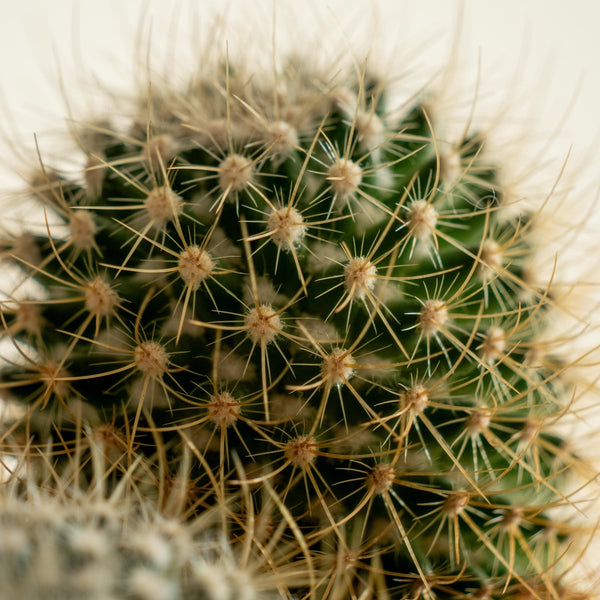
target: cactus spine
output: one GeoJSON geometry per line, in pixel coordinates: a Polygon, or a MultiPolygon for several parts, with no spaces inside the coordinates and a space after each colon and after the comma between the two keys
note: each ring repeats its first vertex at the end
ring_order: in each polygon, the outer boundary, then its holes
{"type": "MultiPolygon", "coordinates": [[[[388,104],[386,83],[367,70],[326,78],[293,60],[277,69],[277,81],[222,60],[203,69],[181,89],[150,88],[123,126],[102,118],[76,126],[75,137],[87,166],[75,176],[45,163],[30,183],[30,192],[44,208],[44,228],[5,236],[3,259],[22,274],[22,281],[1,308],[4,336],[17,351],[2,368],[2,390],[25,407],[23,418],[6,427],[3,439],[8,447],[24,438],[43,445],[51,434],[61,455],[99,450],[112,462],[117,488],[136,456],[167,479],[191,448],[192,464],[186,477],[192,483],[182,514],[193,517],[245,489],[268,532],[290,527],[285,539],[289,562],[309,560],[305,578],[278,579],[277,592],[286,598],[564,598],[574,594],[563,581],[580,528],[574,521],[572,472],[584,472],[585,464],[553,426],[568,410],[572,391],[564,375],[571,363],[546,334],[548,317],[561,304],[557,295],[530,275],[535,252],[536,213],[521,207],[509,212],[497,162],[485,154],[485,133],[469,131],[447,151],[425,100],[398,112],[388,104]],[[83,422],[90,432],[87,443],[78,434],[83,422]]],[[[53,504],[49,498],[43,503],[57,507],[53,517],[74,533],[87,525],[87,507],[74,529],[67,515],[70,500],[53,504]]],[[[107,565],[93,555],[103,573],[125,551],[126,577],[133,577],[118,525],[107,565]]],[[[171,584],[164,598],[206,597],[171,584]]],[[[240,526],[244,506],[231,502],[228,517],[240,526]]],[[[15,554],[4,554],[0,569],[10,571],[15,554]]],[[[56,548],[29,541],[39,552],[59,553],[56,548]]],[[[268,539],[253,532],[254,544],[264,549],[268,539]]],[[[119,585],[109,593],[132,594],[119,585]]]]}

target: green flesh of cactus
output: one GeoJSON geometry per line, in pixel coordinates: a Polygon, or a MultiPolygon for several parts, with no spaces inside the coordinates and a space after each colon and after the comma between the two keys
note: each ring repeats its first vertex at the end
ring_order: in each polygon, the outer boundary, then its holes
{"type": "MultiPolygon", "coordinates": [[[[2,383],[10,397],[29,406],[28,429],[40,442],[58,426],[65,448],[76,438],[73,424],[82,414],[92,431],[113,432],[103,440],[117,462],[134,453],[154,455],[158,434],[174,466],[184,445],[196,447],[195,494],[209,505],[212,481],[233,493],[246,481],[260,509],[263,485],[277,493],[305,538],[323,575],[312,591],[318,598],[343,588],[351,599],[367,590],[400,598],[560,598],[565,551],[573,528],[549,509],[568,506],[566,472],[579,462],[550,426],[565,408],[569,393],[561,375],[564,365],[542,341],[552,297],[530,277],[533,219],[527,211],[508,211],[495,164],[483,153],[484,136],[473,132],[448,151],[438,138],[425,102],[395,117],[386,105],[385,85],[370,80],[325,82],[290,69],[282,77],[280,96],[235,70],[194,80],[186,91],[141,99],[147,114],[136,114],[122,131],[101,122],[79,126],[77,139],[89,165],[80,179],[45,166],[31,189],[48,215],[48,231],[5,239],[5,257],[42,290],[4,307],[4,328],[25,355],[2,368],[2,383]]],[[[292,590],[299,598],[308,592],[308,584],[292,590]]]]}

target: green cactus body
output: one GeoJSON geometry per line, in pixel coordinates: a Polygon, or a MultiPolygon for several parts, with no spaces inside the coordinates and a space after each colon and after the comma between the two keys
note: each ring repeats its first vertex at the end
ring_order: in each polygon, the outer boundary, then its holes
{"type": "Polygon", "coordinates": [[[25,426],[43,442],[49,414],[65,448],[73,447],[71,423],[83,416],[118,464],[136,453],[154,455],[157,435],[175,464],[183,446],[196,447],[198,493],[206,507],[215,488],[234,494],[243,483],[255,494],[259,512],[264,485],[280,497],[314,557],[318,577],[286,591],[293,598],[566,598],[561,578],[570,563],[564,553],[578,529],[553,509],[570,509],[568,474],[581,463],[551,426],[564,411],[570,395],[562,374],[567,365],[543,339],[546,315],[555,303],[551,293],[531,282],[528,269],[534,252],[532,215],[524,210],[507,217],[497,167],[482,151],[485,135],[471,132],[445,156],[424,102],[397,116],[386,104],[386,85],[368,77],[323,80],[290,64],[279,73],[277,90],[236,68],[208,69],[185,88],[139,99],[142,109],[124,130],[99,122],[80,126],[76,137],[88,163],[80,178],[45,167],[30,191],[63,227],[4,240],[4,257],[45,292],[3,305],[3,328],[22,354],[1,370],[5,392],[28,407],[25,419],[4,436],[13,440],[25,426]]]}

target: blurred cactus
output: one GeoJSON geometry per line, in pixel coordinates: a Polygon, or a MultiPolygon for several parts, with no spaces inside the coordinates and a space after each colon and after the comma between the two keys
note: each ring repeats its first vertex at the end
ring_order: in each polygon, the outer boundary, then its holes
{"type": "MultiPolygon", "coordinates": [[[[237,523],[238,544],[234,548],[227,533],[230,523],[224,515],[233,507],[233,502],[205,509],[201,515],[184,520],[185,486],[165,488],[165,480],[156,488],[156,474],[139,455],[117,481],[112,466],[103,459],[101,445],[92,442],[92,479],[86,483],[79,463],[74,462],[60,473],[50,466],[52,455],[38,452],[23,455],[0,487],[0,599],[55,600],[105,600],[123,598],[135,600],[251,600],[279,598],[289,580],[308,577],[299,560],[292,569],[285,567],[271,572],[287,543],[279,539],[280,548],[259,548],[249,523],[237,523]]],[[[189,451],[183,458],[178,475],[181,484],[189,483],[186,472],[189,462],[189,451]]],[[[237,499],[238,506],[246,506],[243,499],[237,499]]]]}
{"type": "MultiPolygon", "coordinates": [[[[454,145],[440,138],[426,97],[400,112],[388,104],[387,84],[366,70],[353,77],[334,66],[325,76],[294,60],[277,70],[276,80],[218,60],[177,89],[155,87],[136,104],[125,127],[103,117],[73,127],[86,167],[76,176],[46,164],[31,178],[29,191],[44,208],[45,228],[4,237],[2,258],[23,277],[1,308],[4,336],[17,351],[4,363],[0,384],[9,400],[25,406],[23,417],[5,428],[5,444],[24,438],[43,445],[51,435],[68,454],[78,446],[75,433],[83,419],[120,474],[136,455],[165,454],[164,473],[180,462],[183,448],[195,448],[195,498],[186,514],[193,518],[219,499],[246,487],[271,532],[279,530],[264,485],[280,498],[299,543],[289,563],[311,551],[313,574],[281,593],[293,598],[567,598],[574,593],[563,584],[583,530],[576,524],[573,474],[593,476],[554,425],[568,413],[574,392],[564,373],[580,359],[561,356],[561,341],[547,334],[548,318],[561,305],[557,293],[533,277],[537,214],[506,198],[497,160],[484,152],[485,134],[468,130],[454,145]]],[[[128,582],[147,564],[124,544],[121,520],[112,530],[97,528],[93,504],[71,518],[71,507],[43,495],[32,504],[5,507],[2,519],[31,561],[54,560],[57,572],[70,571],[57,583],[61,599],[91,568],[107,588],[86,597],[185,598],[255,598],[246,591],[207,595],[183,592],[167,577],[163,596],[144,574],[145,594],[113,585],[100,574],[112,572],[128,582]],[[78,542],[87,554],[77,571],[64,564],[78,542]],[[37,524],[30,514],[41,509],[55,510],[51,521],[37,524]],[[31,523],[24,538],[21,522],[31,523]]],[[[1,555],[2,581],[21,560],[12,546],[1,555]]],[[[160,535],[159,518],[145,527],[160,535]]]]}

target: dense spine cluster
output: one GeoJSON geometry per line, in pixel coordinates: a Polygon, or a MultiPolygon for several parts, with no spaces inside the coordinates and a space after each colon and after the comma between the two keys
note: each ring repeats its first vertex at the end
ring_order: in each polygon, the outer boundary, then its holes
{"type": "MultiPolygon", "coordinates": [[[[278,585],[279,595],[289,598],[557,599],[571,597],[564,583],[579,530],[569,476],[585,467],[554,426],[569,408],[572,393],[563,375],[570,364],[544,332],[558,301],[553,292],[530,275],[536,216],[525,209],[508,211],[496,163],[485,153],[485,135],[469,131],[452,146],[438,137],[426,100],[399,111],[387,106],[386,84],[367,72],[324,78],[292,61],[278,69],[276,81],[233,65],[205,66],[184,89],[152,89],[125,126],[102,119],[77,126],[76,139],[87,165],[77,177],[44,164],[29,187],[44,209],[45,230],[4,236],[2,256],[24,279],[1,307],[4,336],[15,350],[2,367],[0,387],[9,401],[24,404],[24,416],[6,429],[2,439],[8,447],[25,436],[42,445],[51,434],[65,455],[82,449],[75,433],[83,422],[118,472],[138,456],[150,462],[164,453],[163,474],[178,464],[184,448],[194,448],[188,515],[247,491],[270,532],[290,526],[285,542],[290,562],[309,559],[311,576],[278,585]]],[[[132,578],[135,570],[112,553],[105,555],[132,578]]],[[[51,517],[76,533],[62,507],[51,517]]],[[[0,554],[0,572],[11,571],[12,559],[0,554]]],[[[164,598],[205,598],[175,590],[164,598]]]]}

